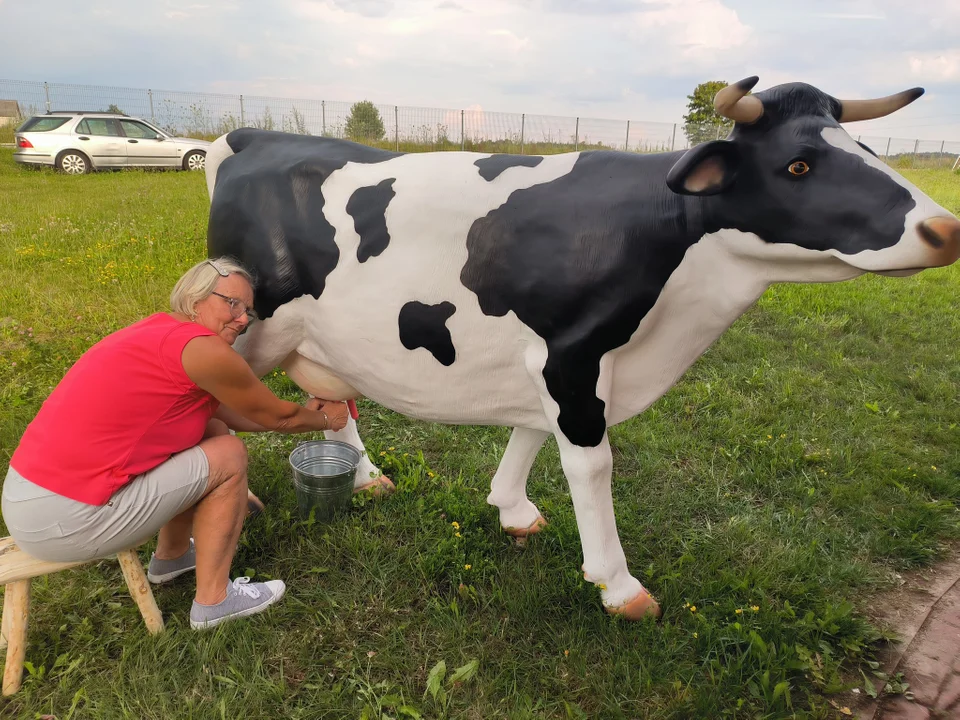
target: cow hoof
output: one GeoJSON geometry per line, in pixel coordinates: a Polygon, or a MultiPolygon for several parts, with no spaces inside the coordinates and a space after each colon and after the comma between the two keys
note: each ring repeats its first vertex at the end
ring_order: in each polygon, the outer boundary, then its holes
{"type": "Polygon", "coordinates": [[[247,508],[246,519],[252,519],[259,515],[264,509],[265,505],[255,494],[248,490],[247,499],[247,508]]]}
{"type": "Polygon", "coordinates": [[[605,607],[606,611],[612,615],[620,615],[629,620],[639,620],[650,615],[658,619],[661,615],[661,609],[654,597],[644,589],[637,597],[623,605],[615,607],[605,607]]]}
{"type": "Polygon", "coordinates": [[[532,524],[525,528],[508,527],[504,529],[506,533],[516,539],[525,539],[532,535],[536,534],[548,525],[547,521],[542,516],[538,516],[536,520],[532,524]]]}
{"type": "Polygon", "coordinates": [[[364,485],[354,488],[352,493],[356,494],[362,492],[369,492],[375,497],[380,497],[393,494],[396,490],[394,483],[390,479],[382,475],[377,478],[364,485]]]}

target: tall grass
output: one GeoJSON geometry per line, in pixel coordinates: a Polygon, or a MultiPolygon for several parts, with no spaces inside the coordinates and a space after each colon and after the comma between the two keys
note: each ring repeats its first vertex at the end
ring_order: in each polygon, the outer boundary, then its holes
{"type": "MultiPolygon", "coordinates": [[[[193,591],[189,577],[155,591],[169,628],[157,638],[146,635],[115,564],[110,561],[36,580],[25,689],[0,705],[6,717],[268,718],[582,718],[835,717],[831,694],[858,683],[882,637],[867,598],[897,583],[899,572],[933,563],[960,533],[960,366],[953,361],[960,332],[956,303],[960,269],[953,266],[902,279],[868,276],[839,285],[775,286],[647,413],[612,429],[617,521],[629,564],[665,607],[662,623],[630,623],[605,616],[596,589],[581,579],[578,531],[555,444],[548,442],[531,472],[530,494],[552,524],[522,548],[505,536],[484,498],[510,433],[507,429],[439,426],[410,420],[363,400],[360,425],[369,450],[399,485],[396,497],[358,504],[352,512],[325,526],[298,519],[286,457],[300,438],[250,434],[251,482],[268,511],[245,529],[234,566],[236,574],[283,578],[291,588],[284,601],[266,614],[198,635],[186,623],[193,591]]],[[[162,308],[177,276],[204,253],[207,202],[201,174],[125,172],[73,177],[15,167],[6,149],[0,155],[0,472],[42,401],[73,361],[100,336],[162,308]]],[[[926,169],[907,175],[951,211],[960,214],[960,177],[926,169]]],[[[286,376],[274,372],[265,382],[283,397],[303,398],[286,376]]]]}

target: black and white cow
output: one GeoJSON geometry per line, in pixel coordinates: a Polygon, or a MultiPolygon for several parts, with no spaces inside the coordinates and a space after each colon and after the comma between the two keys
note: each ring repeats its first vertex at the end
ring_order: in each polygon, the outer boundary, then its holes
{"type": "MultiPolygon", "coordinates": [[[[886,115],[922,95],[919,89],[878,100],[840,101],[807,84],[784,84],[750,96],[756,77],[721,90],[715,101],[718,111],[737,122],[729,138],[679,152],[649,155],[602,151],[535,157],[455,152],[400,154],[335,140],[240,128],[218,139],[207,155],[206,170],[211,202],[207,252],[236,257],[259,277],[255,309],[265,321],[252,327],[237,347],[261,376],[279,364],[306,392],[338,400],[365,396],[404,415],[449,424],[493,424],[515,427],[488,497],[508,532],[520,536],[538,531],[545,522],[525,491],[528,472],[545,438],[555,435],[572,496],[582,542],[585,578],[601,586],[605,608],[631,618],[660,613],[657,603],[629,572],[615,526],[607,428],[645,411],[774,282],[837,282],[869,272],[900,276],[951,264],[960,256],[960,222],[854,140],[839,123],[886,115]]],[[[357,484],[388,483],[366,458],[357,484]]],[[[327,435],[363,447],[353,421],[343,431],[327,435]]]]}

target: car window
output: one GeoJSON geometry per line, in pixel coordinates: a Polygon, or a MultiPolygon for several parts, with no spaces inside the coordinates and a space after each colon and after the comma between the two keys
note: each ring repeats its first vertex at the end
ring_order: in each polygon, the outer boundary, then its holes
{"type": "Polygon", "coordinates": [[[121,119],[120,123],[126,136],[132,138],[155,139],[159,136],[156,132],[144,124],[136,121],[121,119]]]}
{"type": "Polygon", "coordinates": [[[17,130],[17,132],[47,132],[63,126],[71,118],[67,117],[32,117],[22,124],[17,130]]]}
{"type": "Polygon", "coordinates": [[[107,118],[87,118],[80,122],[77,127],[77,133],[99,136],[120,136],[119,128],[115,120],[107,118]]]}

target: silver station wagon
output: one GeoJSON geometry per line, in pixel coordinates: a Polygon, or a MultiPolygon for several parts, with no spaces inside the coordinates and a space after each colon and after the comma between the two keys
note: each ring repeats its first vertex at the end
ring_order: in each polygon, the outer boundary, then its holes
{"type": "Polygon", "coordinates": [[[84,174],[96,169],[132,167],[159,167],[189,170],[203,170],[209,141],[174,137],[141,119],[120,114],[99,112],[59,111],[31,117],[16,129],[14,159],[17,163],[53,166],[67,174],[84,174]]]}

